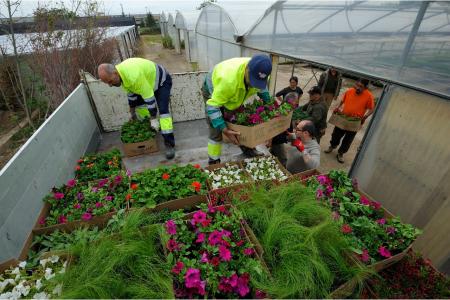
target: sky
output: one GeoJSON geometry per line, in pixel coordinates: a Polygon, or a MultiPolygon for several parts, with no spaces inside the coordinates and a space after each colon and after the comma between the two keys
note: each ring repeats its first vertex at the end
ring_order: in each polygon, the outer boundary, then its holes
{"type": "MultiPolygon", "coordinates": [[[[98,0],[104,4],[106,14],[111,15],[116,15],[121,14],[121,3],[125,14],[144,14],[149,11],[158,15],[161,11],[170,12],[175,12],[176,10],[185,11],[192,11],[201,4],[203,0],[129,0],[98,0]]],[[[21,5],[16,15],[17,17],[22,16],[30,16],[39,3],[53,3],[64,2],[69,7],[71,6],[72,0],[50,1],[22,0],[21,5]]],[[[219,0],[218,3],[229,2],[243,2],[240,0],[219,0]]],[[[0,5],[0,11],[4,16],[5,12],[4,5],[0,5]]],[[[258,0],[247,0],[244,2],[258,2],[258,0]]]]}

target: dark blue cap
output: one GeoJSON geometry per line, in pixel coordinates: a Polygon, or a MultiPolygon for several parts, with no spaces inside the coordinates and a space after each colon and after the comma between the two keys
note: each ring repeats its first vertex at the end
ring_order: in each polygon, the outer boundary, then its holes
{"type": "Polygon", "coordinates": [[[272,63],[270,58],[267,55],[260,54],[254,55],[251,59],[248,64],[249,80],[251,86],[262,90],[266,88],[267,84],[267,80],[272,70],[272,63]]]}

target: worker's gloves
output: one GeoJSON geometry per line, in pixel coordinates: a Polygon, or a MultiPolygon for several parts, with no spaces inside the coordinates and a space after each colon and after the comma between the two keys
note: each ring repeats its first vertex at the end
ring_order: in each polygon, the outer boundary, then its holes
{"type": "Polygon", "coordinates": [[[150,122],[151,127],[156,131],[159,131],[160,127],[159,120],[155,118],[156,119],[151,119],[150,122]]]}
{"type": "Polygon", "coordinates": [[[301,140],[300,139],[296,139],[292,141],[291,145],[297,148],[298,151],[303,152],[304,150],[304,146],[301,140]]]}

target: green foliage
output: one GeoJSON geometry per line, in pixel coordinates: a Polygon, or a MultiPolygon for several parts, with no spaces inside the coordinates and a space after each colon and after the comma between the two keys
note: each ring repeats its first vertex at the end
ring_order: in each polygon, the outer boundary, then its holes
{"type": "Polygon", "coordinates": [[[299,107],[300,108],[297,108],[293,111],[292,120],[301,120],[305,119],[309,117],[309,115],[299,107]]]}
{"type": "Polygon", "coordinates": [[[255,283],[271,296],[277,298],[320,298],[327,297],[332,291],[345,282],[356,277],[360,283],[368,271],[363,266],[352,260],[348,255],[350,245],[349,241],[340,231],[338,224],[331,219],[331,211],[316,201],[312,191],[296,183],[274,188],[268,191],[264,189],[258,189],[250,193],[251,201],[238,203],[238,206],[259,240],[264,250],[264,258],[271,272],[272,278],[255,283]]]}
{"type": "Polygon", "coordinates": [[[172,283],[167,262],[162,250],[160,239],[161,225],[152,223],[156,220],[154,216],[138,211],[129,214],[119,230],[111,235],[103,234],[95,243],[79,243],[71,248],[71,255],[75,258],[70,267],[60,280],[63,285],[63,293],[61,298],[174,298],[172,283]]]}
{"type": "Polygon", "coordinates": [[[162,37],[162,43],[164,48],[170,49],[174,49],[173,41],[172,40],[170,36],[164,36],[166,37],[162,37]]]}
{"type": "Polygon", "coordinates": [[[145,23],[146,27],[153,28],[157,28],[159,27],[154,18],[153,19],[153,15],[149,12],[148,14],[147,12],[145,19],[145,23]]]}
{"type": "Polygon", "coordinates": [[[180,45],[181,49],[185,49],[185,41],[183,41],[185,40],[181,41],[180,45]]]}
{"type": "Polygon", "coordinates": [[[150,140],[154,138],[156,134],[154,130],[151,128],[150,123],[148,118],[141,120],[131,120],[127,122],[122,126],[121,131],[121,141],[124,143],[136,143],[150,140]]]}
{"type": "Polygon", "coordinates": [[[75,168],[75,175],[79,182],[86,182],[99,179],[104,178],[117,174],[118,171],[121,170],[121,151],[117,149],[113,149],[107,152],[101,153],[96,153],[84,156],[77,161],[78,164],[75,168]]]}
{"type": "Polygon", "coordinates": [[[155,169],[150,169],[132,176],[132,182],[137,184],[138,188],[133,191],[132,197],[134,201],[132,206],[144,206],[152,208],[156,206],[157,204],[171,200],[182,198],[200,194],[206,194],[207,190],[206,182],[207,174],[201,170],[190,165],[179,167],[180,166],[167,167],[163,167],[155,169]],[[200,184],[199,188],[196,189],[194,181],[200,184]]]}

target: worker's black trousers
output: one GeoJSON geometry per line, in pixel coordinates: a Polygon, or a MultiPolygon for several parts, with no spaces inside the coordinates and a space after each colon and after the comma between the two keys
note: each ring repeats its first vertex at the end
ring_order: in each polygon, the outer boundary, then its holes
{"type": "Polygon", "coordinates": [[[334,149],[338,147],[341,142],[341,146],[338,148],[338,153],[342,154],[346,153],[349,149],[352,143],[357,132],[352,131],[344,130],[336,126],[335,125],[332,135],[330,143],[331,147],[334,149]],[[341,141],[342,139],[342,144],[341,141]]]}

